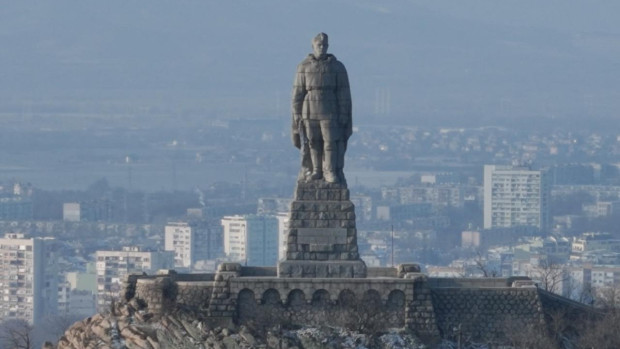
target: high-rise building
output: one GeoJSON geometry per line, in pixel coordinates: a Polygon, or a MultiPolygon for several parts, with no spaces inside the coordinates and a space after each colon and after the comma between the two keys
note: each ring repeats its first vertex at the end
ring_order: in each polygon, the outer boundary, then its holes
{"type": "Polygon", "coordinates": [[[79,222],[81,219],[81,213],[80,204],[78,203],[73,202],[71,203],[64,203],[63,206],[63,221],[74,222],[79,222]]]}
{"type": "Polygon", "coordinates": [[[279,223],[276,217],[268,215],[238,215],[234,216],[225,216],[221,221],[224,232],[224,251],[228,258],[248,265],[259,266],[275,266],[278,260],[279,248],[279,223]]]}
{"type": "Polygon", "coordinates": [[[492,228],[533,227],[543,230],[549,228],[549,214],[550,186],[545,172],[519,167],[492,165],[484,165],[484,229],[492,228]]]}
{"type": "Polygon", "coordinates": [[[189,224],[184,222],[169,222],[165,227],[165,251],[174,251],[174,264],[175,268],[190,269],[194,260],[194,250],[193,231],[189,224]]]}
{"type": "Polygon", "coordinates": [[[278,243],[279,247],[278,256],[278,260],[284,259],[286,257],[287,243],[287,236],[289,228],[289,216],[288,212],[280,212],[275,215],[278,221],[278,231],[279,241],[278,243]]]}
{"type": "Polygon", "coordinates": [[[54,252],[55,238],[25,238],[23,234],[5,234],[4,238],[0,238],[0,319],[22,319],[34,324],[46,317],[56,315],[58,308],[58,272],[57,257],[54,252]]]}
{"type": "Polygon", "coordinates": [[[174,258],[175,268],[183,270],[191,270],[195,263],[200,260],[208,260],[215,259],[221,251],[221,232],[204,221],[194,221],[190,222],[169,222],[165,227],[165,251],[174,251],[174,258]]]}
{"type": "Polygon", "coordinates": [[[111,300],[118,297],[123,283],[128,275],[135,273],[143,273],[152,274],[161,269],[170,269],[174,268],[174,253],[170,251],[143,251],[138,247],[123,247],[121,251],[96,251],[97,287],[97,303],[99,311],[105,310],[105,306],[109,304],[111,300]]]}
{"type": "Polygon", "coordinates": [[[29,220],[33,219],[33,210],[32,201],[28,198],[18,196],[12,197],[0,197],[0,220],[29,220]]]}

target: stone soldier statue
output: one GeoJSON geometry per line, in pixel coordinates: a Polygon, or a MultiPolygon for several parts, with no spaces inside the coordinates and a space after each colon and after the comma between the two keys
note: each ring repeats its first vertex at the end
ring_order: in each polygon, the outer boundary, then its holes
{"type": "Polygon", "coordinates": [[[331,54],[327,54],[328,42],[328,36],[324,33],[319,33],[312,41],[313,52],[298,65],[292,95],[292,136],[294,145],[302,150],[302,177],[306,180],[315,180],[322,179],[330,183],[346,183],[343,171],[344,163],[344,156],[348,140],[352,133],[352,107],[348,76],[344,65],[331,54]]]}

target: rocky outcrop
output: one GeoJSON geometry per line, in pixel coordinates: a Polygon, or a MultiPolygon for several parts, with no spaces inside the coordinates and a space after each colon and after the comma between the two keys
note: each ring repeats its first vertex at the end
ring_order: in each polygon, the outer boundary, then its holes
{"type": "Polygon", "coordinates": [[[352,331],[340,328],[288,328],[278,326],[266,329],[262,325],[260,329],[247,326],[233,326],[229,328],[210,328],[201,314],[188,309],[178,308],[163,314],[150,313],[149,309],[135,301],[115,305],[111,314],[99,314],[76,323],[67,330],[56,346],[57,349],[99,348],[133,348],[148,349],[171,348],[207,348],[230,349],[257,348],[290,349],[331,348],[427,348],[409,331],[395,330],[369,334],[352,331]]]}

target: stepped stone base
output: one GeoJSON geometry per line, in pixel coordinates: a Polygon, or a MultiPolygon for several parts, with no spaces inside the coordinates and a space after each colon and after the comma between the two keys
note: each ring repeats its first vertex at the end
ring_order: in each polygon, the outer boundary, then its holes
{"type": "Polygon", "coordinates": [[[365,278],[367,274],[367,269],[365,264],[362,260],[344,261],[318,261],[286,260],[279,263],[278,268],[278,277],[301,278],[365,278]]]}
{"type": "Polygon", "coordinates": [[[334,183],[327,183],[321,180],[314,181],[298,181],[295,191],[294,200],[291,204],[289,220],[289,230],[287,236],[287,251],[285,260],[278,265],[278,277],[316,277],[323,278],[327,277],[342,278],[352,277],[357,278],[366,277],[366,266],[359,256],[357,241],[357,234],[355,220],[355,207],[349,199],[349,191],[346,184],[334,183]]]}

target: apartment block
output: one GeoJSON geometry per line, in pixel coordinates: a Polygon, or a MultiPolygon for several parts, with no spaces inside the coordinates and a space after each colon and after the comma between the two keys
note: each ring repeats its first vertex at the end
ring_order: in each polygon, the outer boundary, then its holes
{"type": "Polygon", "coordinates": [[[238,215],[234,216],[225,216],[221,221],[224,232],[224,251],[228,258],[233,261],[237,261],[247,265],[260,266],[275,266],[278,260],[279,250],[279,223],[276,217],[268,215],[238,215]]]}
{"type": "Polygon", "coordinates": [[[546,230],[549,226],[549,216],[550,186],[545,172],[519,167],[491,165],[484,165],[484,229],[496,228],[535,227],[541,230],[546,230]]]}
{"type": "Polygon", "coordinates": [[[112,299],[117,298],[122,288],[122,284],[125,280],[127,276],[133,273],[142,273],[153,274],[160,269],[174,269],[174,252],[170,251],[143,251],[138,247],[124,247],[119,251],[96,251],[96,258],[97,282],[97,303],[99,311],[103,311],[107,305],[109,305],[112,299]]]}
{"type": "Polygon", "coordinates": [[[46,318],[57,314],[58,306],[58,272],[57,257],[54,251],[55,238],[27,238],[22,234],[5,234],[4,238],[0,238],[0,319],[22,319],[34,324],[46,318]]]}
{"type": "Polygon", "coordinates": [[[205,221],[192,221],[190,222],[169,222],[165,227],[165,251],[174,251],[174,258],[175,268],[190,272],[196,262],[202,260],[211,260],[217,258],[221,252],[221,228],[210,226],[205,221]]]}

